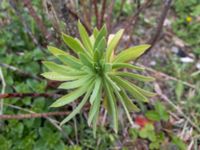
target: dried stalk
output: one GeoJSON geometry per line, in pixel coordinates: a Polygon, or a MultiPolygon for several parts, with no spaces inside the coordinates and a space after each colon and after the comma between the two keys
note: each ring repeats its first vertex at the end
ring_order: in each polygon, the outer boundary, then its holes
{"type": "Polygon", "coordinates": [[[106,7],[107,0],[103,0],[102,2],[101,15],[99,21],[99,27],[101,28],[103,24],[104,18],[106,7]]]}
{"type": "Polygon", "coordinates": [[[108,12],[106,17],[106,21],[107,27],[108,32],[111,32],[112,24],[111,26],[112,16],[113,11],[112,13],[113,9],[113,8],[115,1],[116,0],[111,0],[110,4],[109,5],[108,12]]]}
{"type": "Polygon", "coordinates": [[[43,118],[50,116],[60,116],[67,115],[71,112],[50,112],[46,113],[36,113],[26,114],[12,115],[0,115],[0,119],[4,120],[11,119],[21,119],[40,118],[45,117],[43,118]]]}
{"type": "Polygon", "coordinates": [[[158,39],[159,38],[162,31],[163,25],[167,15],[168,11],[170,8],[172,0],[165,0],[164,4],[164,8],[162,10],[159,21],[157,25],[155,35],[146,43],[149,43],[151,46],[148,50],[147,49],[143,55],[147,54],[154,46],[156,43],[158,39]]]}
{"type": "Polygon", "coordinates": [[[24,0],[23,3],[24,1],[24,6],[28,8],[29,13],[35,21],[38,26],[40,31],[41,31],[44,36],[46,40],[50,40],[51,38],[50,34],[48,34],[47,30],[43,22],[39,17],[34,9],[30,0],[24,0]]]}
{"type": "Polygon", "coordinates": [[[44,93],[2,93],[4,94],[0,94],[0,99],[3,98],[17,98],[32,97],[50,97],[57,98],[61,95],[56,94],[44,93]]]}
{"type": "Polygon", "coordinates": [[[94,10],[96,18],[96,25],[98,29],[100,28],[99,25],[100,25],[99,20],[99,15],[97,3],[97,0],[93,0],[94,10]]]}

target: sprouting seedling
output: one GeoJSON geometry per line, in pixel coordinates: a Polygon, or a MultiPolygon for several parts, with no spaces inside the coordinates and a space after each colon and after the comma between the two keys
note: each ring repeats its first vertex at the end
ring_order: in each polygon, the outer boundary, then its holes
{"type": "Polygon", "coordinates": [[[131,98],[141,102],[148,102],[148,97],[154,96],[154,93],[142,89],[129,81],[129,80],[152,81],[153,78],[129,72],[122,71],[123,68],[126,68],[141,71],[145,68],[139,67],[128,63],[128,62],[137,58],[147,50],[151,45],[142,45],[131,47],[122,51],[118,54],[114,56],[114,52],[123,34],[123,29],[119,30],[115,35],[109,36],[107,42],[107,30],[105,25],[99,30],[95,28],[92,35],[89,36],[82,24],[78,21],[78,28],[81,40],[72,37],[62,33],[62,38],[69,48],[74,52],[76,56],[73,56],[66,52],[51,46],[48,47],[49,51],[63,63],[62,65],[47,61],[42,63],[51,71],[41,74],[46,78],[51,80],[64,81],[59,87],[60,89],[73,90],[68,94],[63,96],[53,103],[50,107],[60,107],[68,104],[76,100],[80,97],[83,98],[76,107],[61,123],[61,125],[67,122],[80,112],[83,106],[88,102],[91,104],[88,117],[88,124],[93,126],[94,133],[95,133],[99,114],[100,107],[103,105],[112,119],[112,127],[116,133],[118,130],[118,115],[117,102],[119,101],[123,107],[130,123],[133,124],[129,111],[139,111],[139,108],[132,102],[131,98]]]}

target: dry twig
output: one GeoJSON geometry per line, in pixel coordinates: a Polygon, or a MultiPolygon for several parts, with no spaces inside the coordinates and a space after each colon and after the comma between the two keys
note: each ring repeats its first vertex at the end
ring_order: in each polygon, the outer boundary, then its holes
{"type": "Polygon", "coordinates": [[[101,28],[103,24],[104,18],[106,7],[107,0],[103,0],[102,2],[101,15],[99,19],[99,27],[101,28]]]}
{"type": "Polygon", "coordinates": [[[32,97],[50,97],[57,98],[61,95],[57,94],[43,93],[2,93],[4,94],[0,94],[0,99],[3,98],[17,98],[32,97]]]}
{"type": "Polygon", "coordinates": [[[171,5],[172,0],[165,0],[164,4],[164,8],[162,10],[159,21],[156,28],[155,35],[146,43],[149,43],[151,46],[148,50],[147,49],[143,55],[147,54],[154,46],[156,43],[162,31],[163,25],[167,15],[169,9],[171,5]]]}
{"type": "Polygon", "coordinates": [[[35,118],[39,118],[51,116],[60,116],[67,115],[71,112],[49,112],[47,113],[37,113],[25,114],[11,115],[0,115],[0,119],[4,120],[11,119],[26,119],[35,118]]]}
{"type": "Polygon", "coordinates": [[[112,31],[111,30],[112,25],[111,24],[112,17],[114,2],[115,4],[115,0],[111,0],[110,4],[108,8],[108,12],[106,18],[106,23],[108,32],[112,31]]]}
{"type": "Polygon", "coordinates": [[[50,40],[51,38],[50,34],[48,34],[48,32],[43,22],[39,17],[34,9],[30,0],[24,0],[23,3],[24,1],[24,6],[28,8],[29,13],[35,21],[38,26],[39,26],[39,30],[41,31],[44,36],[46,40],[50,40]]]}

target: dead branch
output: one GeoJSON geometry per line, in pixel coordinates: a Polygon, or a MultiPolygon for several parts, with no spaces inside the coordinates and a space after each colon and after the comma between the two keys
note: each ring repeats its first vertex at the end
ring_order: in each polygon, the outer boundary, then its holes
{"type": "Polygon", "coordinates": [[[116,0],[111,0],[111,1],[109,5],[108,12],[106,18],[107,29],[109,33],[111,30],[111,25],[112,15],[113,11],[112,13],[113,9],[113,8],[115,1],[116,0]]]}
{"type": "Polygon", "coordinates": [[[127,46],[128,48],[131,42],[131,37],[133,33],[133,29],[135,28],[138,21],[139,21],[139,17],[140,13],[144,11],[145,9],[151,5],[153,1],[151,0],[146,0],[143,4],[138,6],[140,8],[138,8],[133,16],[129,18],[130,19],[126,22],[125,27],[125,33],[129,34],[129,38],[127,44],[127,46]]]}
{"type": "Polygon", "coordinates": [[[99,15],[97,3],[97,0],[93,0],[94,10],[96,18],[96,23],[98,30],[99,28],[99,15]]]}
{"type": "Polygon", "coordinates": [[[99,19],[99,27],[101,28],[103,24],[104,18],[106,7],[107,0],[103,0],[102,2],[101,15],[99,19]]]}
{"type": "Polygon", "coordinates": [[[35,21],[38,26],[39,26],[39,30],[41,31],[44,36],[46,40],[50,40],[51,39],[51,35],[49,34],[48,33],[46,28],[43,22],[39,17],[34,9],[30,0],[24,0],[23,3],[24,1],[24,6],[28,8],[29,13],[35,21]]]}
{"type": "Polygon", "coordinates": [[[45,93],[6,93],[4,94],[0,94],[0,99],[3,98],[17,98],[32,97],[50,97],[57,98],[61,95],[57,94],[45,93]]]}
{"type": "Polygon", "coordinates": [[[154,46],[156,43],[162,31],[164,21],[165,21],[168,11],[171,5],[172,0],[165,0],[164,4],[164,8],[162,10],[159,21],[157,25],[156,30],[154,36],[146,43],[149,43],[151,46],[148,50],[147,49],[143,55],[147,54],[154,46]]]}
{"type": "Polygon", "coordinates": [[[63,9],[63,11],[66,11],[72,15],[72,18],[73,16],[76,20],[80,20],[80,21],[83,25],[89,34],[91,34],[91,31],[87,24],[86,22],[85,24],[85,21],[79,17],[79,15],[74,11],[68,7],[66,6],[64,6],[63,9]]]}
{"type": "Polygon", "coordinates": [[[37,39],[33,34],[31,31],[31,30],[28,25],[24,20],[24,19],[21,14],[21,13],[16,5],[16,1],[14,1],[10,0],[9,3],[10,5],[14,10],[17,16],[21,22],[24,27],[24,29],[28,34],[34,44],[40,48],[43,52],[45,52],[41,46],[37,39]]]}
{"type": "Polygon", "coordinates": [[[25,114],[11,115],[0,115],[0,119],[4,120],[11,119],[25,119],[40,118],[44,118],[50,116],[60,116],[67,115],[71,112],[49,112],[47,113],[37,113],[25,114]]]}

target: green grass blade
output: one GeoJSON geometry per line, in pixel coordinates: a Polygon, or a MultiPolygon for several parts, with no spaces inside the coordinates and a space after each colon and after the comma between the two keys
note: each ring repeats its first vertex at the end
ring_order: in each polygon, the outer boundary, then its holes
{"type": "Polygon", "coordinates": [[[144,53],[150,46],[151,45],[144,44],[146,45],[141,45],[128,48],[129,49],[124,50],[115,57],[113,61],[115,63],[119,63],[128,62],[132,60],[134,60],[144,53]]]}
{"type": "Polygon", "coordinates": [[[106,61],[109,62],[110,62],[112,53],[113,53],[119,42],[123,34],[124,30],[122,29],[118,31],[114,36],[108,45],[106,53],[106,61]]]}
{"type": "Polygon", "coordinates": [[[144,68],[130,64],[126,63],[113,63],[112,66],[113,69],[118,69],[116,70],[126,68],[140,71],[142,71],[146,68],[144,68]]]}
{"type": "Polygon", "coordinates": [[[151,77],[141,75],[128,72],[114,72],[114,76],[115,75],[123,77],[127,77],[141,81],[145,81],[146,82],[150,81],[154,81],[155,79],[151,77]]]}
{"type": "Polygon", "coordinates": [[[139,91],[128,82],[125,80],[121,78],[116,76],[112,76],[112,79],[117,82],[119,86],[120,86],[127,91],[135,98],[138,100],[145,102],[148,102],[148,99],[139,91]]]}
{"type": "Polygon", "coordinates": [[[65,124],[67,122],[73,118],[73,117],[79,113],[80,113],[81,110],[84,105],[87,101],[91,93],[93,85],[92,84],[89,88],[89,89],[85,95],[83,99],[77,107],[59,124],[61,125],[65,124]]]}
{"type": "Polygon", "coordinates": [[[124,109],[128,119],[132,126],[134,124],[132,119],[130,115],[127,107],[124,101],[123,100],[123,99],[119,92],[114,89],[115,90],[115,94],[116,94],[124,109]]]}
{"type": "Polygon", "coordinates": [[[92,50],[92,45],[90,41],[90,39],[86,30],[83,25],[82,25],[80,21],[78,21],[78,28],[80,35],[80,36],[82,40],[83,44],[88,51],[92,54],[93,53],[92,50]]]}

